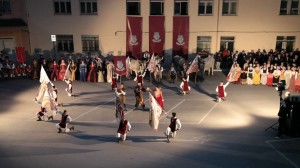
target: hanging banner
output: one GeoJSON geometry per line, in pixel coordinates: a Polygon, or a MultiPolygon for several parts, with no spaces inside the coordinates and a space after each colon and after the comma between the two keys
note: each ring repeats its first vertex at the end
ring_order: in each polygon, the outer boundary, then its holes
{"type": "Polygon", "coordinates": [[[133,57],[138,59],[141,57],[142,49],[142,17],[131,17],[127,16],[127,20],[126,25],[127,23],[126,30],[126,52],[127,56],[133,57]]]}
{"type": "Polygon", "coordinates": [[[164,51],[165,37],[165,16],[149,16],[149,47],[150,53],[155,53],[155,55],[162,55],[164,51]]]}
{"type": "Polygon", "coordinates": [[[115,56],[113,57],[114,59],[114,64],[115,70],[114,68],[115,73],[119,75],[120,76],[126,75],[126,57],[124,56],[115,56]]]}
{"type": "Polygon", "coordinates": [[[26,56],[25,47],[16,47],[16,51],[17,61],[21,63],[26,61],[26,56]]]}
{"type": "Polygon", "coordinates": [[[188,52],[189,34],[189,16],[174,16],[173,19],[173,55],[178,55],[183,57],[187,59],[188,57],[188,52]]]}

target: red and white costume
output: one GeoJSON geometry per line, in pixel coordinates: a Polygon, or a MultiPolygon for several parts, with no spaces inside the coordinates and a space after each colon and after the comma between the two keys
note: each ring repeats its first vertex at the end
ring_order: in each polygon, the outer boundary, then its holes
{"type": "Polygon", "coordinates": [[[69,80],[64,81],[67,83],[67,88],[65,89],[68,94],[68,96],[72,96],[72,82],[69,80]]]}
{"type": "Polygon", "coordinates": [[[190,89],[189,85],[188,84],[189,80],[189,76],[188,75],[187,79],[183,79],[183,80],[180,85],[180,89],[181,88],[184,95],[189,93],[190,89]]]}
{"type": "Polygon", "coordinates": [[[131,125],[128,120],[124,120],[124,119],[120,121],[119,127],[117,133],[118,143],[121,139],[121,135],[123,135],[123,141],[127,140],[126,139],[127,132],[128,133],[131,129],[131,125]]]}
{"type": "Polygon", "coordinates": [[[225,90],[225,89],[229,84],[229,83],[228,81],[225,85],[221,85],[217,86],[216,91],[218,93],[217,100],[219,103],[220,99],[222,99],[224,100],[226,98],[227,94],[225,90]]]}
{"type": "Polygon", "coordinates": [[[115,90],[113,89],[117,88],[117,79],[114,75],[112,78],[111,85],[112,90],[115,90]]]}

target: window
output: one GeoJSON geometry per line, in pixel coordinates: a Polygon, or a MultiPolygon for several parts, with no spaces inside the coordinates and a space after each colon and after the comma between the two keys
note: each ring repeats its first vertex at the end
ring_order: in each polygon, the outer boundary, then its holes
{"type": "Polygon", "coordinates": [[[197,39],[197,53],[203,50],[204,50],[210,53],[211,51],[211,37],[209,36],[198,36],[197,39]]]}
{"type": "Polygon", "coordinates": [[[55,0],[54,3],[55,14],[71,14],[71,4],[70,0],[55,0]]]}
{"type": "Polygon", "coordinates": [[[80,13],[84,15],[97,15],[97,0],[81,0],[80,3],[80,13]]]}
{"type": "Polygon", "coordinates": [[[174,15],[188,15],[188,0],[174,0],[175,4],[174,5],[174,15]]]}
{"type": "Polygon", "coordinates": [[[150,15],[164,15],[164,0],[151,0],[150,3],[150,15]]]}
{"type": "Polygon", "coordinates": [[[140,0],[127,0],[127,15],[140,15],[140,0]]]}
{"type": "Polygon", "coordinates": [[[213,13],[213,0],[199,0],[198,13],[198,15],[212,15],[213,13]]]}
{"type": "Polygon", "coordinates": [[[235,37],[229,36],[223,36],[225,37],[221,37],[220,50],[223,51],[226,49],[227,49],[232,53],[234,50],[234,43],[235,37]]]}
{"type": "Polygon", "coordinates": [[[58,35],[56,36],[57,40],[57,49],[58,51],[62,51],[73,52],[74,50],[73,35],[58,35]]]}
{"type": "Polygon", "coordinates": [[[283,50],[283,49],[287,51],[288,52],[293,51],[295,43],[295,36],[277,36],[276,46],[276,50],[279,51],[283,50]]]}
{"type": "Polygon", "coordinates": [[[11,7],[10,0],[0,0],[0,14],[4,14],[11,13],[11,7]]]}
{"type": "Polygon", "coordinates": [[[299,7],[299,0],[281,0],[280,9],[280,15],[298,15],[299,7]]]}
{"type": "Polygon", "coordinates": [[[99,51],[99,37],[96,35],[82,35],[82,50],[83,52],[94,51],[99,51]]]}
{"type": "Polygon", "coordinates": [[[223,0],[223,4],[222,13],[224,15],[237,15],[238,0],[223,0]]]}

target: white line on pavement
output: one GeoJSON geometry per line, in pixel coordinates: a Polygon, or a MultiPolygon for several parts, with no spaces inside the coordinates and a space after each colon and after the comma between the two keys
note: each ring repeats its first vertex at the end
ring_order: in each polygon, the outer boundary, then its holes
{"type": "Polygon", "coordinates": [[[204,116],[198,123],[199,124],[201,124],[210,113],[218,104],[217,102],[204,116]]]}
{"type": "MultiPolygon", "coordinates": [[[[167,113],[171,112],[173,110],[183,103],[186,99],[184,99],[182,100],[178,103],[172,108],[170,110],[169,109],[167,113]]],[[[162,116],[158,119],[161,120],[163,118],[164,118],[168,115],[167,114],[162,116]]]]}
{"type": "Polygon", "coordinates": [[[85,115],[98,108],[99,107],[100,107],[110,102],[116,98],[113,98],[107,101],[102,104],[99,105],[84,113],[83,113],[72,120],[74,121],[79,118],[85,115]]]}
{"type": "MultiPolygon", "coordinates": [[[[292,165],[294,166],[292,167],[299,168],[299,166],[297,165],[286,156],[271,144],[270,142],[276,142],[274,141],[266,141],[267,145],[269,146],[276,151],[279,155],[285,159],[292,165]]],[[[290,140],[292,139],[287,139],[290,140]]],[[[280,141],[279,139],[278,141],[280,141]]]]}

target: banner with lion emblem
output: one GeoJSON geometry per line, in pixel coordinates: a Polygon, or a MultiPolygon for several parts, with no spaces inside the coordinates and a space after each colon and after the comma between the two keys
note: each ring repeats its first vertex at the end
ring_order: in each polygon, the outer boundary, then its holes
{"type": "Polygon", "coordinates": [[[188,58],[189,37],[189,16],[174,16],[173,19],[173,55],[179,55],[183,57],[188,58]]]}

